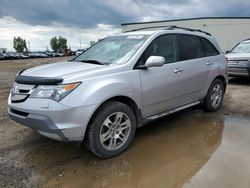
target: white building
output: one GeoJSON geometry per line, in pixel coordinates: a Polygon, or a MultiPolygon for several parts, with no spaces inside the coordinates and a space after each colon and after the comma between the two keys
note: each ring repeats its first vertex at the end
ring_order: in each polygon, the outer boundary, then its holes
{"type": "Polygon", "coordinates": [[[153,27],[164,26],[175,25],[181,27],[185,27],[203,30],[212,34],[216,38],[220,45],[222,50],[225,51],[232,49],[237,43],[245,39],[250,38],[250,17],[202,17],[200,18],[181,19],[173,20],[169,20],[149,22],[127,23],[122,23],[122,31],[124,32],[137,29],[148,27],[153,27]]]}

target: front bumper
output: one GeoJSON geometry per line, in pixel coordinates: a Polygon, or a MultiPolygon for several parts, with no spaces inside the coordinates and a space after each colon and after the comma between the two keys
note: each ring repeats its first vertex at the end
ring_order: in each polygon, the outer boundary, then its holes
{"type": "Polygon", "coordinates": [[[15,110],[11,108],[10,107],[8,111],[11,119],[28,127],[38,132],[43,135],[51,138],[57,140],[64,141],[68,141],[68,139],[57,126],[53,123],[49,117],[45,116],[38,115],[34,114],[30,114],[20,111],[15,110]]]}
{"type": "Polygon", "coordinates": [[[43,99],[29,98],[23,102],[19,103],[11,103],[10,98],[8,102],[9,106],[8,111],[10,118],[17,122],[22,124],[38,132],[43,135],[52,139],[63,141],[81,141],[83,140],[88,122],[95,110],[97,105],[93,105],[76,107],[69,107],[55,101],[48,99],[43,99]]]}

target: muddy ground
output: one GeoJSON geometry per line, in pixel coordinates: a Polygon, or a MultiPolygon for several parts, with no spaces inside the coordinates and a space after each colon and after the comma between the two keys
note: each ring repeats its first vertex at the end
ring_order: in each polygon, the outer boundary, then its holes
{"type": "Polygon", "coordinates": [[[250,81],[246,79],[231,79],[227,89],[222,109],[214,113],[206,113],[198,106],[157,121],[138,129],[135,140],[130,148],[120,156],[107,160],[100,160],[83,147],[78,148],[74,145],[55,141],[46,138],[29,129],[10,120],[7,114],[7,97],[14,78],[18,70],[46,63],[62,60],[62,58],[54,58],[52,59],[41,59],[10,61],[0,61],[0,187],[79,187],[83,188],[106,187],[110,188],[147,187],[164,188],[169,187],[200,188],[212,187],[223,188],[250,188],[250,182],[250,98],[250,81]]]}

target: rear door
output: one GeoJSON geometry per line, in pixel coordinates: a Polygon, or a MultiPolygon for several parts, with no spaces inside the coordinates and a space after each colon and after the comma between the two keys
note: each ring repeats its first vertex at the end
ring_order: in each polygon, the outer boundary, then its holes
{"type": "Polygon", "coordinates": [[[204,89],[207,88],[207,78],[209,74],[209,68],[207,63],[207,58],[205,58],[205,53],[202,42],[200,37],[192,35],[183,34],[179,34],[177,35],[177,39],[179,54],[179,61],[182,62],[182,68],[186,78],[186,88],[185,95],[186,103],[192,102],[196,100],[200,100],[203,97],[204,89]]]}
{"type": "Polygon", "coordinates": [[[218,67],[225,67],[225,59],[224,55],[221,55],[211,42],[205,38],[201,37],[201,39],[205,53],[206,59],[206,67],[208,72],[208,76],[206,78],[206,83],[207,87],[209,87],[214,78],[217,76],[218,72],[218,67]]]}

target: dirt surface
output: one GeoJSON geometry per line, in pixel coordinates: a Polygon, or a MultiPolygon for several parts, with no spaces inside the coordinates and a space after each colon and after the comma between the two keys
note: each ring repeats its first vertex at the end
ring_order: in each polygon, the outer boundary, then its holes
{"type": "Polygon", "coordinates": [[[246,79],[231,79],[227,89],[222,109],[214,113],[206,113],[199,107],[192,108],[152,123],[137,130],[136,137],[131,147],[121,155],[108,160],[102,160],[96,157],[83,147],[79,148],[71,144],[63,143],[48,139],[25,127],[10,120],[7,114],[7,97],[15,76],[19,70],[41,64],[62,60],[66,58],[54,58],[52,59],[40,59],[13,61],[0,61],[0,187],[86,187],[90,188],[99,187],[117,188],[134,187],[164,188],[168,187],[201,188],[211,187],[230,188],[249,188],[250,182],[249,176],[250,172],[250,102],[249,98],[250,88],[250,81],[246,79]]]}

